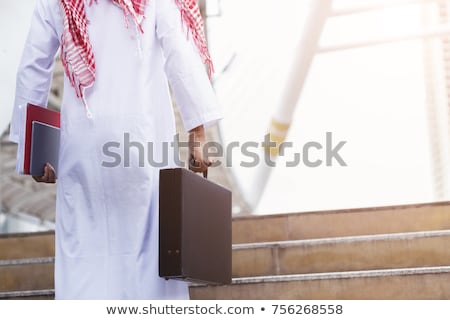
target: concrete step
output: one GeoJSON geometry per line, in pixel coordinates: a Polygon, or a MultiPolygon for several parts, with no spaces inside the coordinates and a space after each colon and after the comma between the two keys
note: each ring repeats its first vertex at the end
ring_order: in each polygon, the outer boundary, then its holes
{"type": "Polygon", "coordinates": [[[383,235],[361,236],[337,238],[249,244],[233,245],[233,277],[269,276],[276,275],[318,273],[367,270],[421,267],[444,266],[450,265],[450,230],[438,231],[392,234],[383,235]]]}
{"type": "MultiPolygon", "coordinates": [[[[450,229],[450,202],[359,209],[310,212],[273,215],[234,217],[233,222],[233,244],[243,243],[266,242],[326,238],[378,234],[411,232],[429,230],[441,230],[450,229]]],[[[47,256],[52,256],[54,252],[54,232],[39,232],[41,233],[0,235],[0,259],[16,259],[47,256]]]]}
{"type": "MultiPolygon", "coordinates": [[[[450,299],[450,267],[431,267],[427,268],[416,268],[392,270],[385,270],[350,272],[281,276],[242,278],[235,278],[232,285],[224,286],[199,286],[191,285],[190,290],[190,298],[194,300],[254,300],[258,299],[273,300],[395,300],[428,300],[433,299],[446,300],[450,299]]],[[[54,290],[30,290],[28,291],[0,292],[0,299],[54,299],[54,290]]]]}
{"type": "Polygon", "coordinates": [[[54,232],[36,232],[38,233],[16,234],[0,234],[0,260],[7,260],[31,258],[54,256],[55,252],[54,241],[54,232]]]}
{"type": "Polygon", "coordinates": [[[272,215],[237,217],[233,219],[233,243],[247,243],[281,241],[340,237],[366,235],[397,233],[440,230],[450,229],[450,202],[435,203],[359,209],[325,211],[272,215]]]}
{"type": "MultiPolygon", "coordinates": [[[[192,286],[191,297],[201,299],[450,299],[450,246],[445,245],[450,239],[450,202],[441,203],[375,208],[301,213],[266,216],[238,217],[233,219],[233,275],[235,279],[233,285],[220,287],[208,287],[192,286]]],[[[0,236],[0,298],[53,298],[54,232],[0,236]]]]}
{"type": "Polygon", "coordinates": [[[317,274],[243,278],[234,279],[232,285],[224,286],[191,286],[190,291],[191,299],[208,300],[220,299],[231,300],[254,300],[258,299],[275,300],[344,300],[348,299],[357,300],[393,300],[438,299],[445,300],[450,299],[450,266],[445,267],[435,267],[389,270],[361,271],[317,274]]]}
{"type": "Polygon", "coordinates": [[[54,290],[52,289],[50,290],[36,290],[20,291],[0,292],[0,300],[53,300],[54,298],[54,290]]]}
{"type": "Polygon", "coordinates": [[[13,260],[4,260],[0,261],[0,292],[15,291],[41,290],[54,289],[54,260],[53,256],[48,258],[37,258],[13,260]]]}
{"type": "MultiPolygon", "coordinates": [[[[450,246],[446,245],[450,242],[450,230],[426,232],[352,237],[267,243],[233,245],[233,278],[247,277],[339,272],[352,271],[445,266],[450,265],[450,246]]],[[[53,288],[53,258],[42,258],[0,262],[0,291],[12,291],[36,289],[48,289],[53,288]]]]}

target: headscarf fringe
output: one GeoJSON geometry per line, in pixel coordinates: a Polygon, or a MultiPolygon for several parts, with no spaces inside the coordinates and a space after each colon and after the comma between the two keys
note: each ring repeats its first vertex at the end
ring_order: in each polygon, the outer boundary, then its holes
{"type": "Polygon", "coordinates": [[[191,36],[198,50],[201,57],[203,63],[206,65],[209,78],[212,79],[214,68],[213,64],[208,48],[204,28],[204,24],[197,1],[195,0],[175,0],[181,14],[182,23],[186,28],[187,37],[191,36]]]}
{"type": "MultiPolygon", "coordinates": [[[[61,8],[63,13],[64,25],[64,29],[61,41],[61,60],[66,74],[71,84],[75,89],[77,97],[81,99],[86,110],[88,117],[92,117],[85,95],[86,89],[94,84],[95,80],[95,61],[92,47],[90,43],[87,27],[88,22],[86,16],[84,0],[60,0],[61,8]]],[[[214,72],[214,66],[208,48],[204,31],[204,24],[196,0],[174,0],[180,11],[182,23],[186,28],[186,37],[191,37],[200,54],[203,63],[206,65],[209,78],[211,79],[214,72]]],[[[148,0],[111,0],[124,11],[125,24],[128,29],[128,19],[131,15],[137,30],[137,42],[139,56],[142,57],[140,38],[138,33],[144,34],[143,23],[145,10],[148,0]]],[[[89,0],[88,5],[90,6],[99,1],[97,0],[89,0]]]]}

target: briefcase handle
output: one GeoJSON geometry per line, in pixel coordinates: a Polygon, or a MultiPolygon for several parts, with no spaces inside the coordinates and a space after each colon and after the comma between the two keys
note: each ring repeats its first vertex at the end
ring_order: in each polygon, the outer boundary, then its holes
{"type": "MultiPolygon", "coordinates": [[[[200,172],[193,169],[194,168],[198,168],[197,164],[196,166],[196,161],[193,157],[192,154],[189,161],[189,169],[194,172],[200,172]]],[[[205,179],[207,179],[208,175],[208,168],[206,168],[206,170],[202,172],[205,179]]]]}

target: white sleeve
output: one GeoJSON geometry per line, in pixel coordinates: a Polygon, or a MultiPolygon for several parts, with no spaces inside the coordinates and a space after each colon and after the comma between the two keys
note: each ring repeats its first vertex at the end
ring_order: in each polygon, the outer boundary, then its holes
{"type": "Polygon", "coordinates": [[[156,30],[165,58],[165,71],[174,94],[175,100],[179,108],[185,129],[188,131],[200,125],[208,126],[213,124],[223,117],[222,112],[202,61],[197,49],[190,37],[188,38],[186,30],[186,26],[183,26],[180,11],[174,0],[155,0],[156,14],[156,30]]]}
{"type": "Polygon", "coordinates": [[[38,0],[35,7],[32,18],[29,33],[26,41],[17,73],[15,98],[9,139],[15,143],[19,143],[21,132],[24,128],[23,116],[27,102],[41,106],[47,106],[48,98],[52,77],[54,59],[60,44],[58,36],[52,23],[51,16],[48,6],[48,1],[38,0]]]}

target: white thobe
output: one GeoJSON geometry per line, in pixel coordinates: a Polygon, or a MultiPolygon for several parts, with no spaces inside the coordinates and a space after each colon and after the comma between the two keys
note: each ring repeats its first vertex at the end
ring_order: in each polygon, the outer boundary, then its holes
{"type": "MultiPolygon", "coordinates": [[[[187,131],[200,125],[209,125],[221,118],[221,112],[197,50],[182,24],[179,10],[174,0],[150,0],[146,9],[142,35],[137,32],[131,19],[126,29],[123,11],[110,1],[103,1],[86,8],[89,35],[96,61],[96,80],[93,87],[87,89],[85,95],[93,117],[88,119],[84,106],[66,76],[61,114],[61,139],[57,187],[55,287],[57,299],[188,299],[188,285],[183,282],[158,278],[158,182],[160,166],[154,163],[166,160],[165,167],[174,167],[171,145],[176,131],[168,83],[169,81],[187,131]],[[164,141],[169,143],[167,152],[163,146],[164,141]]],[[[63,29],[63,21],[58,0],[37,0],[36,6],[17,77],[16,98],[10,137],[12,141],[18,142],[23,125],[19,119],[20,107],[29,103],[45,106],[47,102],[54,58],[58,50],[63,29]]]]}

